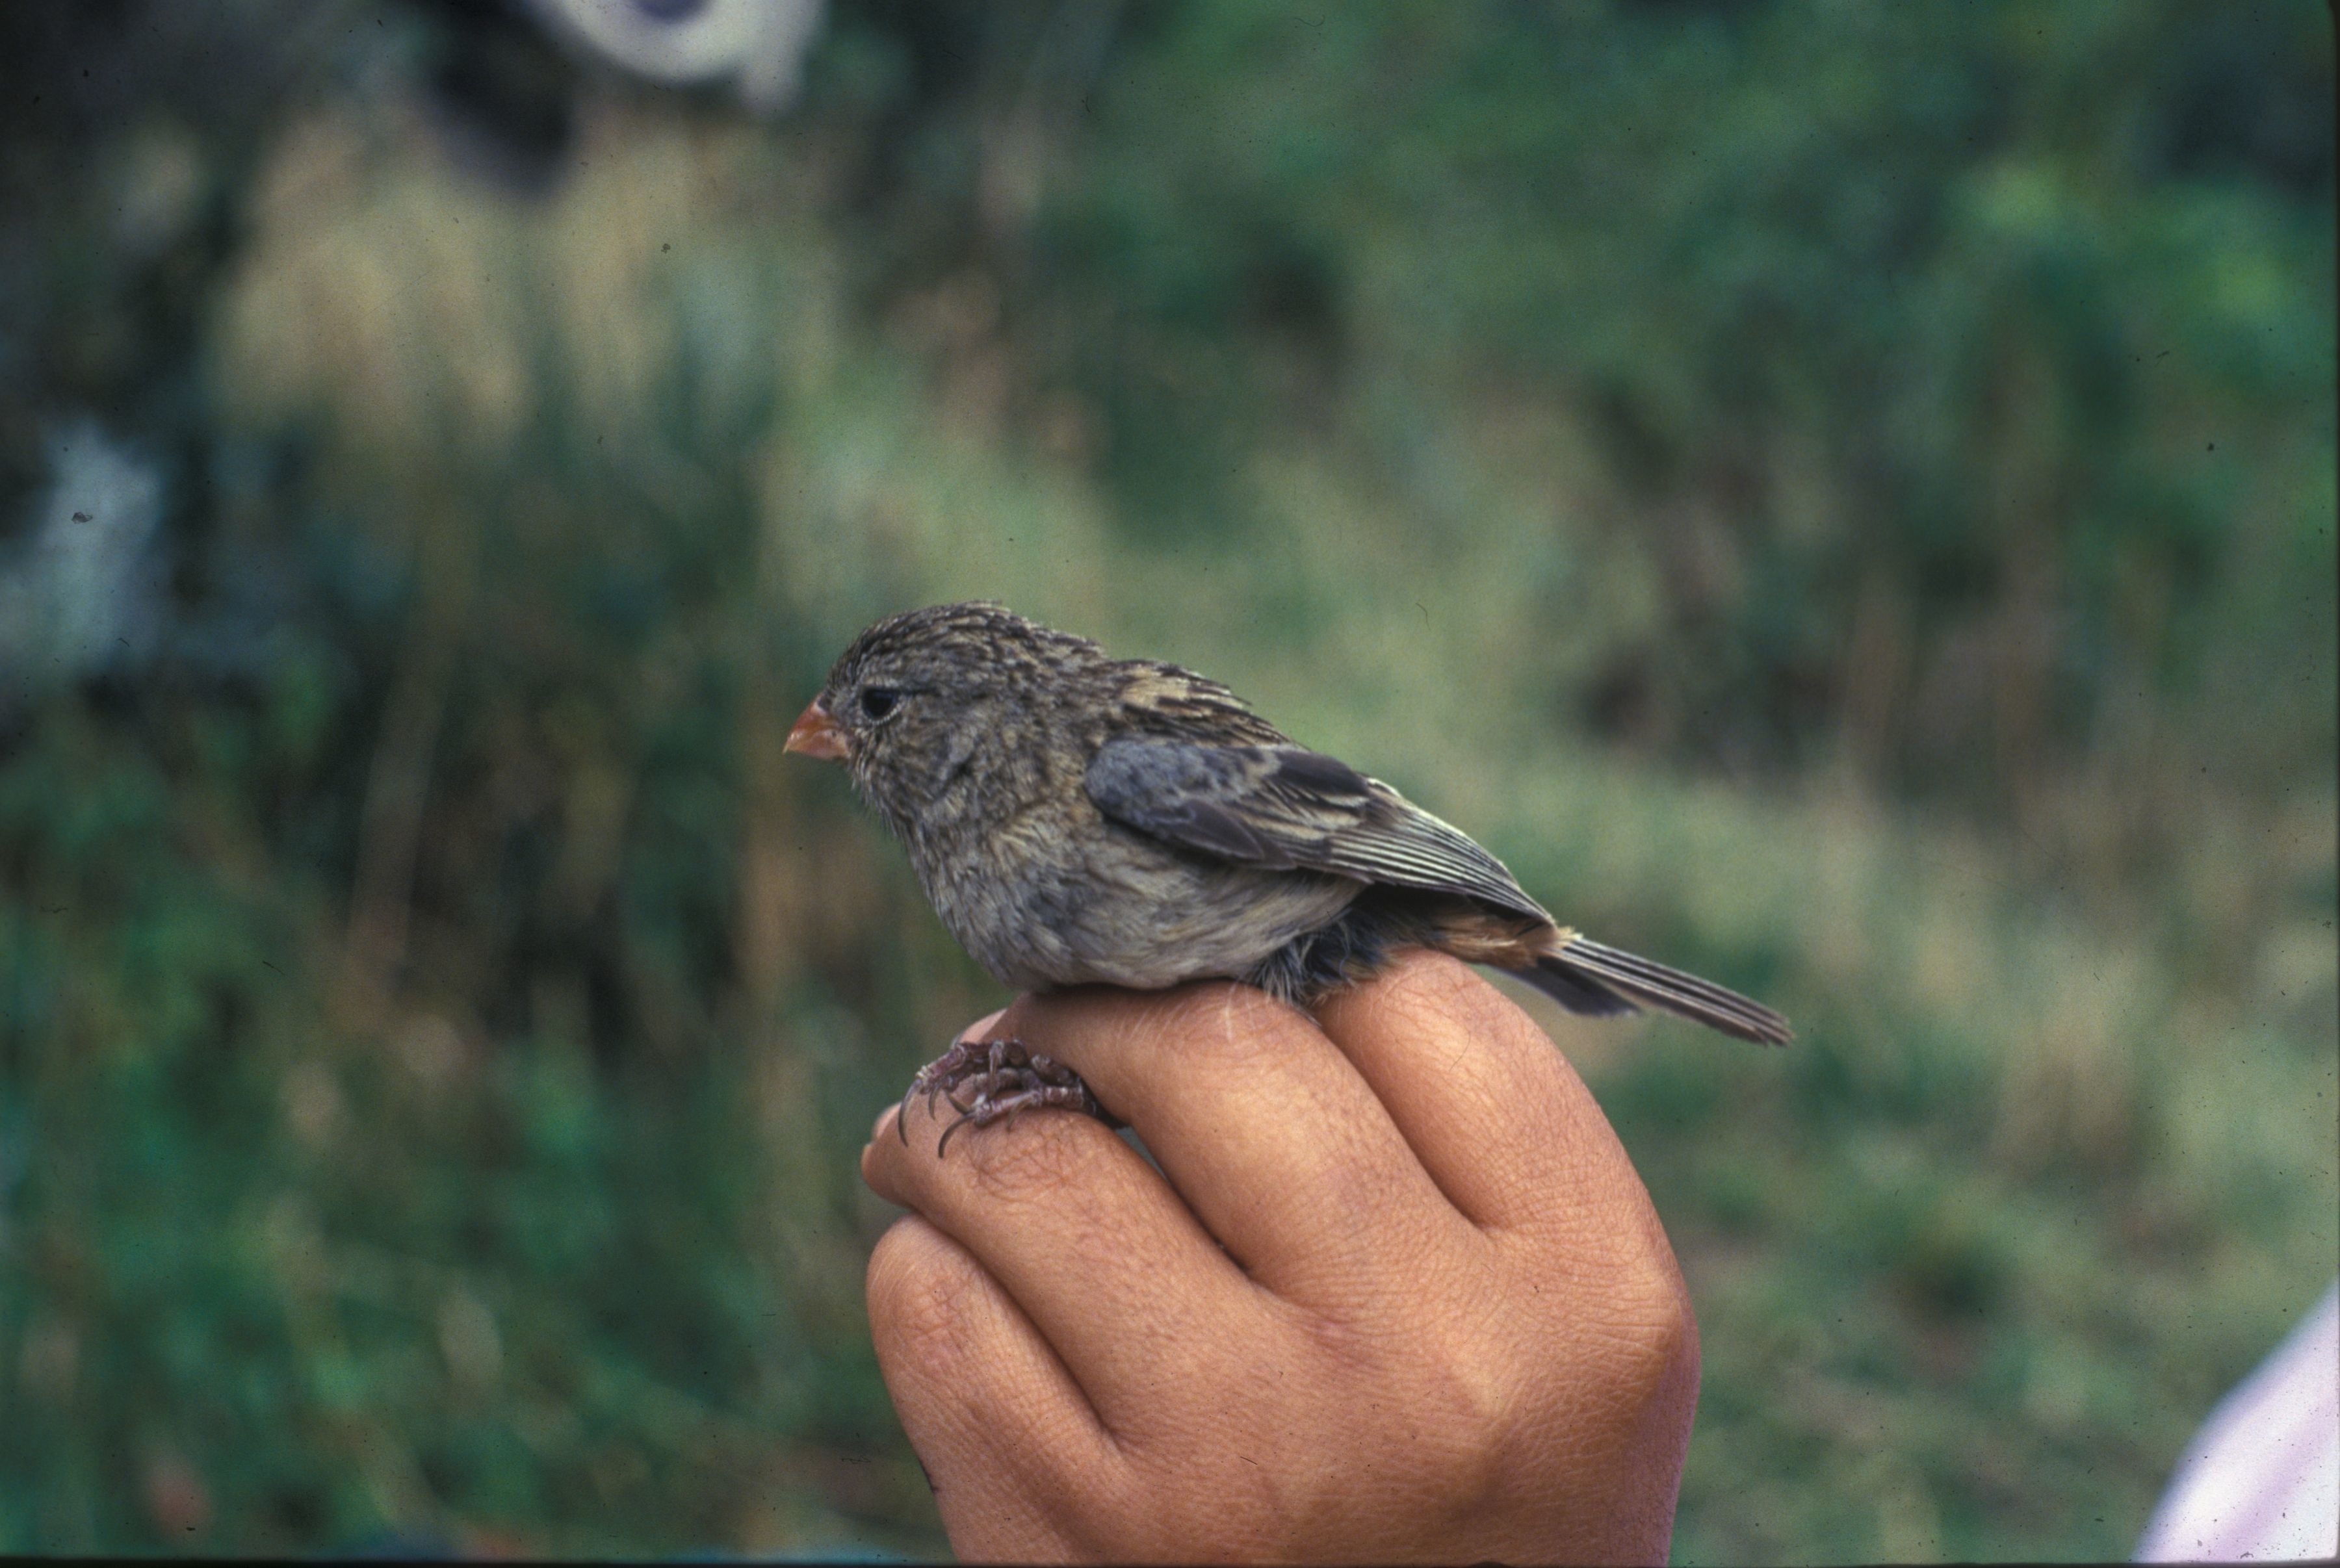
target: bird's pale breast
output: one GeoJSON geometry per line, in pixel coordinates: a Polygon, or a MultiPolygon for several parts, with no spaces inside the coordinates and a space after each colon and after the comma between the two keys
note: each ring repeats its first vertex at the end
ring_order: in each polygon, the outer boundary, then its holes
{"type": "Polygon", "coordinates": [[[980,853],[914,854],[926,892],[949,931],[994,977],[1018,990],[1104,982],[1136,989],[1159,989],[1195,978],[1240,976],[1296,936],[1329,922],[1365,888],[1361,881],[1314,873],[1260,871],[1176,853],[1138,833],[1096,819],[1076,834],[1054,829],[1034,814],[1004,826],[980,853]]]}

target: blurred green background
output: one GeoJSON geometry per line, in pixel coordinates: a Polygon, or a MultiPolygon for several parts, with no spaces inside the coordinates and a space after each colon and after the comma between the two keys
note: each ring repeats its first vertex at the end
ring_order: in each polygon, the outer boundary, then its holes
{"type": "Polygon", "coordinates": [[[1706,1376],[1673,1550],[1680,1562],[2125,1557],[2189,1434],[2340,1267],[2335,1017],[2334,79],[2331,15],[2318,4],[1985,4],[832,5],[788,103],[759,115],[721,85],[674,91],[555,50],[532,21],[480,0],[105,0],[0,12],[0,1551],[336,1551],[399,1543],[564,1553],[945,1550],[868,1349],[859,1272],[887,1216],[855,1174],[869,1119],[956,1028],[1004,1000],[937,927],[895,850],[832,772],[778,758],[784,728],[851,632],[892,608],[976,595],[1229,681],[1304,740],[1362,764],[1478,834],[1570,920],[1779,1004],[1804,1037],[1762,1054],[1666,1022],[1546,1022],[1591,1082],[1655,1194],[1698,1304],[1706,1376]]]}

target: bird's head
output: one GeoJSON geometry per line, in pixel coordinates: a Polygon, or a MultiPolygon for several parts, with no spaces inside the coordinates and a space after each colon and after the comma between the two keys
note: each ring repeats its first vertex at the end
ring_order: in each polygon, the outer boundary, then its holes
{"type": "Polygon", "coordinates": [[[858,791],[902,830],[961,782],[995,778],[1038,763],[1034,754],[1056,731],[1059,711],[1089,684],[1084,677],[1111,663],[1094,643],[1035,624],[996,604],[978,602],[930,606],[889,616],[865,630],[840,657],[787,737],[785,750],[845,764],[858,791]]]}

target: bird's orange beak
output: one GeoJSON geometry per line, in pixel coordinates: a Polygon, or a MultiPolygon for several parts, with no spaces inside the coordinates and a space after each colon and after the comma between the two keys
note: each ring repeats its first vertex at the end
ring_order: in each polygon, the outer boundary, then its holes
{"type": "Polygon", "coordinates": [[[794,724],[784,743],[783,752],[797,753],[818,759],[842,761],[849,755],[849,741],[827,710],[815,699],[794,724]]]}

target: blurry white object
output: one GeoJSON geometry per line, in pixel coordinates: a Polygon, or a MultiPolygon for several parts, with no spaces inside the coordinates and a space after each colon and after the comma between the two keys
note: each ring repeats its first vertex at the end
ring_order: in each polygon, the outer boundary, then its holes
{"type": "Polygon", "coordinates": [[[2193,1443],[2137,1547],[2137,1562],[2330,1561],[2340,1554],[2340,1283],[2246,1381],[2221,1403],[2193,1443]]]}
{"type": "Polygon", "coordinates": [[[620,67],[649,79],[673,84],[733,80],[744,102],[761,113],[778,110],[793,98],[799,81],[802,64],[821,20],[822,0],[530,0],[534,9],[561,34],[620,67]]]}
{"type": "Polygon", "coordinates": [[[52,484],[25,548],[0,567],[0,680],[17,691],[97,676],[140,661],[154,652],[161,632],[164,574],[157,535],[163,514],[163,484],[155,468],[85,419],[51,439],[52,484]]]}

